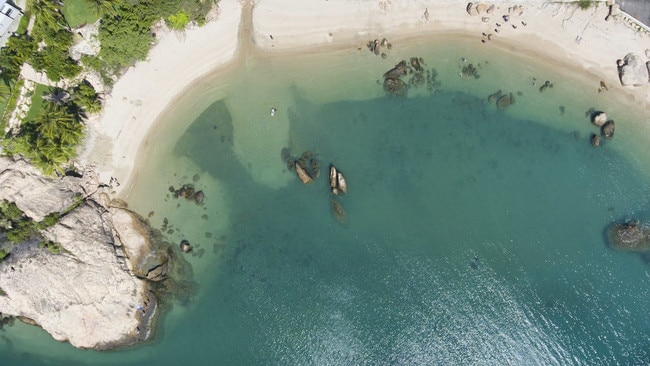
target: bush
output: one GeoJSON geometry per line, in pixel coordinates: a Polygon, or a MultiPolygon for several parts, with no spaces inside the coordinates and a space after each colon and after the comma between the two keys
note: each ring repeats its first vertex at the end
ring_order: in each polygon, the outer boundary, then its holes
{"type": "Polygon", "coordinates": [[[44,240],[39,243],[39,247],[48,249],[52,254],[60,254],[63,250],[63,248],[59,244],[49,240],[44,240]]]}
{"type": "Polygon", "coordinates": [[[592,0],[579,0],[578,3],[579,8],[580,8],[583,10],[585,10],[589,8],[594,4],[592,0]]]}
{"type": "Polygon", "coordinates": [[[184,30],[190,22],[190,16],[182,10],[181,11],[168,17],[167,20],[167,24],[171,29],[178,30],[184,30]]]}
{"type": "Polygon", "coordinates": [[[0,261],[4,260],[9,254],[5,249],[0,249],[0,261]]]}

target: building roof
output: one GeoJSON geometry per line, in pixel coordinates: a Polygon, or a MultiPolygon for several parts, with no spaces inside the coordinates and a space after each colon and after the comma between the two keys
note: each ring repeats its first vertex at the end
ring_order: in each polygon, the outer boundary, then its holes
{"type": "Polygon", "coordinates": [[[6,40],[17,28],[19,19],[23,14],[20,8],[15,5],[7,0],[0,0],[0,47],[4,44],[6,40]]]}

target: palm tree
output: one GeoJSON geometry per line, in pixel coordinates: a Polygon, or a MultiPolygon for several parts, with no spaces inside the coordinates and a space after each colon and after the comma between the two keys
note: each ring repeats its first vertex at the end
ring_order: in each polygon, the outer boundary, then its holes
{"type": "Polygon", "coordinates": [[[114,0],[85,0],[92,8],[95,14],[99,17],[105,16],[109,17],[113,17],[117,15],[117,11],[118,1],[114,0]]]}
{"type": "Polygon", "coordinates": [[[53,29],[62,28],[69,28],[64,16],[62,14],[60,10],[62,3],[54,0],[29,0],[28,6],[33,14],[36,18],[36,22],[40,23],[47,28],[53,29]]]}
{"type": "Polygon", "coordinates": [[[0,83],[0,103],[1,103],[7,100],[11,94],[11,89],[7,84],[1,83],[0,83]]]}

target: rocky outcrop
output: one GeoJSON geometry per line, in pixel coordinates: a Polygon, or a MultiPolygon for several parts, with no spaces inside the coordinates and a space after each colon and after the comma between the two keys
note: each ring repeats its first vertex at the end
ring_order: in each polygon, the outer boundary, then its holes
{"type": "Polygon", "coordinates": [[[600,127],[604,125],[607,121],[607,114],[604,112],[594,112],[592,116],[592,123],[597,126],[600,127]]]}
{"type": "Polygon", "coordinates": [[[57,254],[39,245],[39,238],[13,246],[9,257],[0,263],[0,286],[5,294],[0,299],[0,313],[30,318],[59,341],[69,341],[74,347],[104,349],[136,343],[149,335],[150,322],[155,313],[155,298],[147,291],[147,282],[133,275],[130,267],[135,258],[130,257],[133,248],[140,247],[144,241],[136,230],[129,231],[112,225],[111,216],[116,216],[92,199],[63,216],[58,223],[42,232],[43,237],[58,247],[57,254]]]}
{"type": "Polygon", "coordinates": [[[496,103],[499,110],[503,110],[515,103],[515,99],[512,93],[508,93],[510,94],[503,95],[498,98],[496,103]]]}
{"type": "Polygon", "coordinates": [[[608,243],[610,247],[621,250],[645,253],[646,252],[650,252],[650,225],[641,223],[637,221],[630,221],[623,223],[617,223],[613,224],[607,228],[608,243]]]}
{"type": "Polygon", "coordinates": [[[98,186],[97,179],[89,172],[82,178],[71,176],[65,176],[61,178],[44,177],[38,170],[22,159],[15,160],[8,157],[0,157],[0,199],[15,203],[26,215],[36,221],[41,221],[47,215],[54,212],[62,212],[69,208],[78,199],[88,196],[96,191],[98,186]]]}
{"type": "Polygon", "coordinates": [[[627,86],[642,86],[648,84],[650,77],[650,71],[640,55],[629,53],[622,60],[618,60],[618,67],[619,77],[622,85],[627,86]]]}
{"type": "Polygon", "coordinates": [[[177,189],[171,185],[168,190],[172,193],[174,198],[183,198],[187,200],[195,202],[198,205],[202,205],[205,199],[205,194],[201,191],[195,189],[194,185],[190,184],[185,184],[177,189]]]}
{"type": "Polygon", "coordinates": [[[168,255],[159,253],[152,241],[152,234],[142,217],[126,209],[126,203],[110,206],[107,193],[102,193],[94,174],[90,171],[58,178],[44,177],[24,160],[0,157],[0,199],[11,201],[29,217],[38,222],[51,213],[61,213],[59,220],[30,239],[17,244],[4,243],[4,235],[0,234],[0,245],[10,254],[0,261],[0,313],[26,319],[40,326],[57,340],[70,342],[73,346],[82,348],[107,349],[133,344],[148,338],[152,321],[156,314],[156,298],[149,288],[150,280],[166,279],[168,255]]]}
{"type": "Polygon", "coordinates": [[[409,61],[403,60],[401,61],[391,69],[384,73],[384,77],[383,88],[387,95],[401,97],[406,97],[410,87],[426,87],[428,91],[432,92],[440,87],[441,83],[437,79],[437,71],[434,69],[427,69],[423,58],[415,57],[411,57],[409,61]]]}
{"type": "Polygon", "coordinates": [[[156,248],[153,244],[152,239],[153,235],[144,220],[138,215],[130,210],[118,207],[110,207],[108,210],[108,220],[112,225],[112,231],[113,237],[117,238],[116,244],[124,253],[127,259],[128,269],[135,275],[140,278],[144,278],[155,281],[159,281],[163,279],[167,272],[167,266],[168,258],[166,254],[156,248]]]}
{"type": "Polygon", "coordinates": [[[297,161],[295,163],[295,170],[297,174],[297,175],[303,184],[308,184],[313,182],[313,180],[302,165],[297,161]]]}
{"type": "Polygon", "coordinates": [[[615,128],[615,122],[612,120],[610,120],[601,126],[601,134],[603,138],[609,139],[613,137],[614,136],[615,128]]]}

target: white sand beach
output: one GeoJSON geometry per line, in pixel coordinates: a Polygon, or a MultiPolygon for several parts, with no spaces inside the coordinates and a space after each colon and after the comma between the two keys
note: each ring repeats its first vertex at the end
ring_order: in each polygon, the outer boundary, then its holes
{"type": "MultiPolygon", "coordinates": [[[[301,2],[298,7],[293,0],[259,0],[252,5],[252,43],[261,54],[302,52],[346,47],[361,48],[374,38],[406,39],[451,33],[463,33],[476,37],[476,47],[496,46],[522,54],[533,54],[563,67],[593,76],[596,89],[601,80],[609,87],[608,93],[616,93],[642,108],[650,108],[650,85],[635,88],[620,86],[616,62],[630,52],[646,57],[646,50],[650,50],[650,33],[638,30],[622,15],[605,22],[609,9],[604,2],[587,10],[579,9],[576,4],[532,2],[489,2],[495,5],[494,13],[471,16],[466,11],[467,4],[454,1],[434,2],[425,0],[389,1],[310,0],[301,2]],[[514,4],[522,8],[513,10],[514,4]]],[[[249,40],[240,40],[238,35],[242,10],[251,6],[236,0],[220,0],[220,16],[203,27],[195,27],[182,33],[158,32],[159,40],[146,61],[136,64],[116,83],[106,102],[88,160],[100,170],[100,179],[106,183],[114,176],[122,185],[115,190],[118,194],[129,185],[139,148],[165,108],[203,77],[236,59],[238,45],[249,40]]]]}

